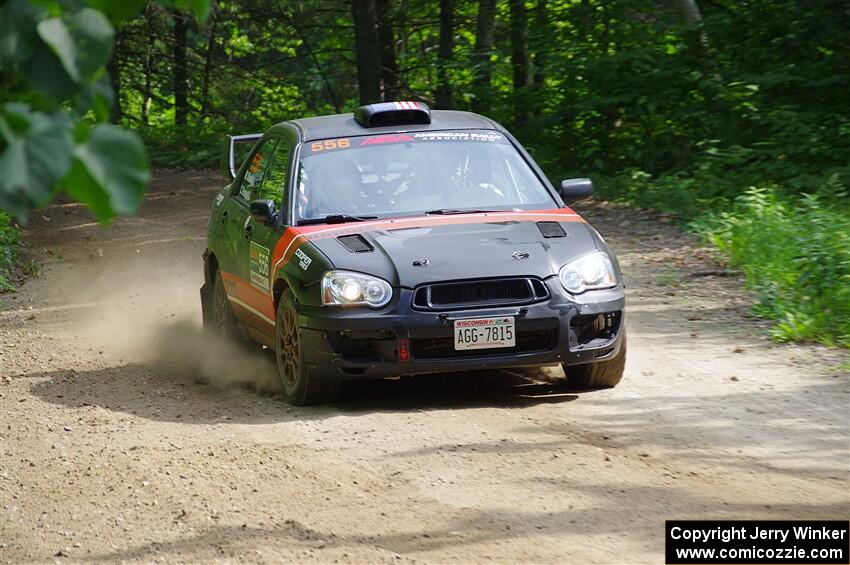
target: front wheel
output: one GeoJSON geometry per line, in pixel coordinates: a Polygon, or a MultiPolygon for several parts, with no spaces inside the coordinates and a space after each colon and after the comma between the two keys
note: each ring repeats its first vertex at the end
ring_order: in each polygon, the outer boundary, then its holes
{"type": "Polygon", "coordinates": [[[333,399],[339,390],[339,383],[311,374],[305,361],[294,298],[291,291],[287,289],[281,296],[277,310],[275,333],[275,355],[278,372],[284,395],[290,403],[300,406],[321,403],[333,399]]]}
{"type": "Polygon", "coordinates": [[[570,366],[563,366],[566,377],[566,382],[569,386],[584,389],[611,388],[617,385],[623,377],[625,366],[627,337],[624,333],[620,350],[617,355],[609,360],[570,366]]]}

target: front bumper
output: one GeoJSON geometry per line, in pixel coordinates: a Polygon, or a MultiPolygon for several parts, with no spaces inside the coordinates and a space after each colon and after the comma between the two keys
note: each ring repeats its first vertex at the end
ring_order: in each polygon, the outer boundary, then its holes
{"type": "Polygon", "coordinates": [[[403,289],[388,307],[378,311],[363,308],[301,307],[299,312],[302,346],[310,373],[333,379],[357,379],[463,370],[496,369],[542,366],[560,364],[573,365],[607,360],[617,355],[624,337],[624,290],[622,286],[613,289],[588,292],[574,297],[565,292],[554,276],[546,281],[550,296],[546,301],[528,305],[435,312],[411,308],[413,290],[403,289]],[[492,316],[514,316],[516,320],[517,346],[512,348],[456,352],[453,348],[453,320],[492,316]],[[407,339],[409,356],[400,355],[399,342],[407,339]]]}

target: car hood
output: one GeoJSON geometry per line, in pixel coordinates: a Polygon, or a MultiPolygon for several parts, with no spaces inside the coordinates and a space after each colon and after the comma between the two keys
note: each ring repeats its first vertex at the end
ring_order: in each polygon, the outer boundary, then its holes
{"type": "Polygon", "coordinates": [[[363,272],[382,277],[397,286],[412,288],[423,283],[487,277],[534,276],[545,278],[556,274],[561,266],[570,259],[598,248],[596,232],[576,214],[559,214],[523,217],[527,215],[501,217],[495,214],[474,217],[424,218],[420,221],[381,222],[375,225],[350,224],[343,229],[330,230],[307,238],[324,253],[335,268],[363,272]],[[537,224],[541,221],[559,223],[565,234],[560,237],[545,237],[537,224]],[[358,239],[353,242],[358,248],[371,247],[368,251],[352,252],[344,242],[346,237],[358,239]]]}

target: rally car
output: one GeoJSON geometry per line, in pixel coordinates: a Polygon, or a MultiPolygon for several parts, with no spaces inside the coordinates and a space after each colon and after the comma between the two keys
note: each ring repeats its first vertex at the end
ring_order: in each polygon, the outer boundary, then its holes
{"type": "Polygon", "coordinates": [[[230,137],[226,167],[232,180],[216,195],[209,223],[201,299],[205,327],[219,335],[247,338],[274,351],[284,395],[297,406],[330,400],[341,381],[449,371],[563,365],[568,383],[580,388],[613,387],[622,378],[626,353],[624,282],[616,258],[599,234],[567,205],[590,196],[594,187],[589,179],[565,179],[556,190],[527,152],[507,130],[491,119],[468,112],[430,110],[424,102],[371,103],[352,113],[299,119],[279,123],[263,134],[230,137]],[[243,142],[254,143],[238,170],[236,153],[243,142]]]}

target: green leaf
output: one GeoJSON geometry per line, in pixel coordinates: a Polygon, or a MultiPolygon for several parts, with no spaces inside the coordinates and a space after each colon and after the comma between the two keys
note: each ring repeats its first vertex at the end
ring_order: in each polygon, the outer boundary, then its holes
{"type": "Polygon", "coordinates": [[[27,2],[9,1],[0,5],[0,68],[7,69],[16,67],[30,56],[39,39],[35,31],[36,24],[41,16],[43,10],[27,2]]]}
{"type": "Polygon", "coordinates": [[[5,142],[5,147],[0,155],[0,206],[23,220],[28,210],[47,204],[55,193],[58,181],[66,174],[70,166],[73,146],[71,134],[72,124],[64,113],[48,114],[31,111],[28,106],[18,103],[6,103],[0,111],[0,134],[5,142]]]}
{"type": "Polygon", "coordinates": [[[98,70],[102,68],[108,59],[112,45],[114,30],[105,16],[97,10],[90,8],[84,8],[66,17],[45,19],[37,24],[38,35],[51,49],[54,55],[59,59],[68,75],[78,84],[92,79],[98,70]]]}
{"type": "Polygon", "coordinates": [[[108,74],[103,74],[95,81],[91,83],[82,85],[78,94],[74,101],[74,115],[78,117],[83,117],[91,109],[96,121],[101,122],[108,120],[112,109],[113,93],[108,74]]]}
{"type": "Polygon", "coordinates": [[[97,10],[89,8],[84,8],[68,17],[68,22],[75,42],[78,48],[79,55],[78,64],[81,76],[85,80],[89,80],[95,77],[96,73],[107,63],[113,46],[114,34],[114,29],[104,14],[97,10]]]}
{"type": "Polygon", "coordinates": [[[30,93],[35,94],[39,101],[39,105],[45,108],[56,109],[59,102],[71,99],[77,91],[77,86],[58,59],[47,45],[40,40],[32,55],[20,69],[32,87],[30,93]]]}
{"type": "Polygon", "coordinates": [[[44,20],[37,24],[37,30],[40,37],[51,49],[54,55],[59,59],[68,75],[76,82],[80,82],[80,75],[77,63],[77,49],[71,33],[63,19],[57,17],[44,20]]]}
{"type": "Polygon", "coordinates": [[[87,140],[75,148],[74,153],[75,158],[70,171],[63,181],[63,187],[73,198],[88,205],[101,223],[107,221],[117,214],[126,215],[135,213],[140,203],[150,177],[147,160],[142,142],[136,134],[110,124],[98,124],[92,130],[87,140]]]}
{"type": "Polygon", "coordinates": [[[147,0],[87,0],[87,4],[93,8],[103,12],[113,24],[119,24],[124,21],[131,19],[140,13],[147,3],[147,0]]]}

